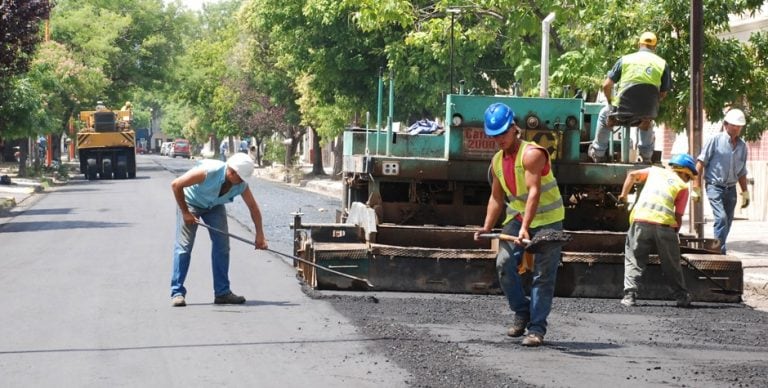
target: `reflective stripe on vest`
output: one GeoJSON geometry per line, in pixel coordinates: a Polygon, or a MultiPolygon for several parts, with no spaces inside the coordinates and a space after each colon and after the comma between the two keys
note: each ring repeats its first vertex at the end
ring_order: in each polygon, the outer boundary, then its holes
{"type": "Polygon", "coordinates": [[[614,105],[618,105],[621,94],[629,87],[638,84],[651,84],[660,89],[663,73],[666,66],[666,61],[654,53],[647,51],[639,51],[622,57],[621,77],[616,95],[613,100],[614,105]]]}
{"type": "MultiPolygon", "coordinates": [[[[497,151],[492,160],[493,170],[505,193],[508,201],[506,212],[506,217],[503,223],[505,225],[518,215],[523,215],[528,197],[528,189],[525,182],[525,173],[523,165],[523,156],[528,147],[542,148],[533,142],[522,141],[515,159],[515,181],[517,194],[513,196],[505,180],[503,169],[503,150],[497,151]]],[[[541,193],[536,213],[529,227],[533,228],[564,220],[564,210],[562,198],[550,166],[548,173],[541,177],[541,193]]]]}
{"type": "Polygon", "coordinates": [[[651,167],[648,177],[636,204],[633,209],[630,215],[630,222],[636,220],[640,220],[663,225],[673,226],[677,226],[677,222],[675,216],[675,199],[678,193],[688,186],[674,171],[658,167],[651,167]]]}

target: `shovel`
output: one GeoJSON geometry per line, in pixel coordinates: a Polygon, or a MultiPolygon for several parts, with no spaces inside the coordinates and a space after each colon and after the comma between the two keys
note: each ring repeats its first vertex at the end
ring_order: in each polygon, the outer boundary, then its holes
{"type": "Polygon", "coordinates": [[[478,235],[481,238],[485,238],[496,239],[518,243],[524,246],[526,252],[535,253],[541,253],[551,249],[562,247],[572,240],[572,236],[562,231],[551,229],[542,229],[530,240],[524,239],[514,236],[502,233],[486,233],[478,235]]]}
{"type": "Polygon", "coordinates": [[[717,293],[725,295],[740,295],[743,293],[739,291],[727,289],[722,285],[716,281],[702,270],[693,265],[688,259],[681,255],[680,258],[687,263],[688,266],[692,268],[697,272],[702,275],[708,280],[715,285],[719,289],[711,289],[710,292],[717,293]]]}
{"type": "MultiPolygon", "coordinates": [[[[367,279],[358,277],[344,273],[325,267],[304,259],[291,255],[267,248],[265,250],[312,266],[318,269],[322,270],[363,283],[365,285],[370,288],[374,287],[367,279]]],[[[198,220],[197,223],[202,226],[208,229],[228,236],[235,239],[256,247],[256,244],[242,237],[234,235],[206,224],[198,220]]]]}

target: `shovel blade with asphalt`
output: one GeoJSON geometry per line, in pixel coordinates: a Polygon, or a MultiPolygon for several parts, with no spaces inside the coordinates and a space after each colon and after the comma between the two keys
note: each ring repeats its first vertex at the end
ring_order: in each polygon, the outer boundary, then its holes
{"type": "Polygon", "coordinates": [[[502,233],[487,233],[478,235],[481,238],[487,238],[520,243],[524,246],[526,252],[535,253],[541,253],[553,249],[562,247],[572,240],[572,236],[565,232],[559,230],[549,229],[542,229],[530,240],[524,239],[514,236],[502,233]]]}

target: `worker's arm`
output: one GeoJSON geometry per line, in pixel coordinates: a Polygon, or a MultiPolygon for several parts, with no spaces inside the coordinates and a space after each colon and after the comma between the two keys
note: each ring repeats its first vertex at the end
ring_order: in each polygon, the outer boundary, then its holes
{"type": "Polygon", "coordinates": [[[641,170],[636,170],[628,172],[624,183],[622,189],[622,191],[619,197],[619,201],[625,203],[627,202],[627,198],[633,186],[637,183],[642,183],[647,179],[648,173],[647,169],[643,169],[641,170]]]}
{"type": "Polygon", "coordinates": [[[250,212],[251,218],[255,226],[256,234],[255,244],[257,249],[266,249],[268,246],[265,236],[262,221],[262,216],[258,204],[248,186],[241,195],[250,212]]]}
{"type": "Polygon", "coordinates": [[[184,194],[184,188],[203,182],[206,177],[206,170],[199,168],[190,169],[190,170],[173,180],[171,184],[172,189],[177,205],[181,212],[185,224],[193,224],[197,222],[197,218],[190,212],[184,194]]]}
{"type": "Polygon", "coordinates": [[[518,236],[522,239],[530,240],[530,235],[528,230],[536,214],[540,200],[541,190],[541,173],[546,167],[549,160],[547,152],[541,148],[535,147],[527,150],[523,156],[523,165],[525,173],[525,183],[527,188],[528,194],[520,232],[518,236]]]}
{"type": "Polygon", "coordinates": [[[500,182],[495,174],[493,174],[492,190],[488,201],[485,220],[482,229],[475,233],[475,240],[479,240],[479,234],[483,233],[487,233],[491,231],[505,208],[505,203],[504,198],[505,194],[500,182]]]}
{"type": "Polygon", "coordinates": [[[698,173],[693,179],[692,186],[695,188],[699,188],[699,191],[702,186],[702,177],[704,174],[704,169],[706,168],[706,164],[702,161],[697,159],[696,164],[696,169],[698,173]]]}
{"type": "Polygon", "coordinates": [[[659,87],[660,92],[659,97],[659,101],[661,101],[665,98],[672,87],[671,69],[668,63],[666,63],[662,74],[661,83],[659,87]]]}
{"type": "Polygon", "coordinates": [[[688,203],[690,192],[687,187],[678,192],[674,202],[675,210],[674,209],[676,222],[675,231],[678,233],[682,225],[682,220],[688,203]]]}
{"type": "Polygon", "coordinates": [[[614,82],[611,78],[607,77],[604,81],[602,87],[603,92],[606,98],[607,102],[608,105],[612,105],[612,96],[614,84],[614,82]]]}

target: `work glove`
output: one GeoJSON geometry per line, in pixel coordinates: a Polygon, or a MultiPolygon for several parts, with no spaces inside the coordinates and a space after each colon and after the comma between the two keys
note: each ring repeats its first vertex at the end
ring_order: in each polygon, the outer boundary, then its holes
{"type": "Polygon", "coordinates": [[[750,196],[748,191],[743,191],[742,193],[741,191],[742,201],[742,205],[741,207],[742,209],[748,207],[750,203],[750,196]]]}
{"type": "Polygon", "coordinates": [[[691,193],[691,199],[695,202],[699,202],[701,199],[701,188],[699,187],[693,187],[691,193]]]}

